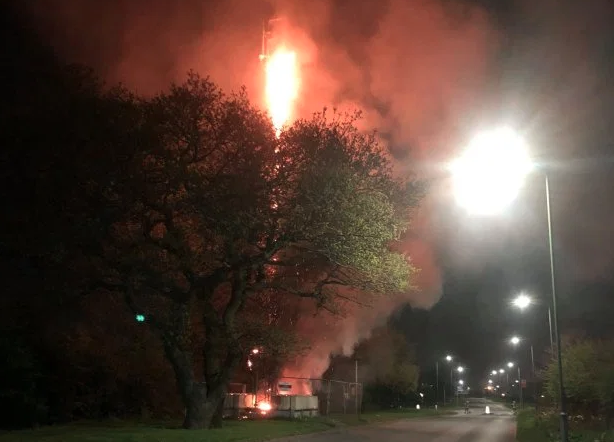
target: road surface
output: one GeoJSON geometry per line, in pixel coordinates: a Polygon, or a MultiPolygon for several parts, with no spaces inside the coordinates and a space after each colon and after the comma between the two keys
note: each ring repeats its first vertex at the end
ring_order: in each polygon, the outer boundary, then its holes
{"type": "Polygon", "coordinates": [[[461,410],[459,414],[430,418],[414,418],[379,424],[345,428],[326,432],[281,439],[276,442],[414,442],[515,442],[515,422],[511,412],[501,405],[482,399],[470,399],[470,413],[466,414],[461,410]],[[490,407],[491,415],[484,414],[486,404],[490,407]]]}

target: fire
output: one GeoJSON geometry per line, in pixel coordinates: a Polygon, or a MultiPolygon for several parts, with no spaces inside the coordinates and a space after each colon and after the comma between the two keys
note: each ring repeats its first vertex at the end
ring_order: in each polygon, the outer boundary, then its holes
{"type": "Polygon", "coordinates": [[[293,107],[295,101],[298,95],[299,85],[299,79],[296,53],[281,46],[271,54],[267,61],[265,70],[266,74],[266,81],[265,92],[267,107],[272,119],[278,138],[283,126],[288,123],[292,115],[293,107]]]}
{"type": "Polygon", "coordinates": [[[265,414],[268,412],[272,409],[272,405],[268,402],[259,402],[257,406],[257,408],[262,412],[260,413],[265,414]]]}

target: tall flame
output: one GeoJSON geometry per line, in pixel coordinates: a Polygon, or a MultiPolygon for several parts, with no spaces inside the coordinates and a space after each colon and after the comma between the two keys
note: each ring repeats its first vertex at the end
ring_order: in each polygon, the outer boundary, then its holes
{"type": "Polygon", "coordinates": [[[296,53],[287,49],[283,46],[276,49],[270,56],[267,61],[265,70],[266,74],[266,79],[265,92],[267,107],[272,119],[278,137],[281,129],[291,119],[294,103],[298,95],[299,85],[299,78],[296,53]]]}

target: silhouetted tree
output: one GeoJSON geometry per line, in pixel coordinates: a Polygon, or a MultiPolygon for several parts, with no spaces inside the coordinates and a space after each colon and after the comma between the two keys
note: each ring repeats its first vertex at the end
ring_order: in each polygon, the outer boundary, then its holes
{"type": "Polygon", "coordinates": [[[417,204],[421,191],[414,183],[394,180],[386,155],[371,136],[359,133],[351,119],[321,114],[295,123],[278,138],[267,116],[251,106],[243,92],[227,96],[208,80],[191,74],[186,82],[141,105],[143,119],[134,123],[138,136],[120,168],[108,174],[99,192],[112,222],[100,247],[98,270],[104,273],[104,287],[123,293],[134,315],[142,315],[161,337],[167,357],[173,368],[186,411],[185,428],[209,428],[220,409],[232,375],[246,355],[240,319],[249,299],[267,290],[316,299],[321,306],[329,305],[342,286],[381,294],[408,289],[412,269],[406,257],[388,248],[407,228],[411,209],[417,204]],[[202,365],[197,363],[191,331],[196,325],[193,313],[198,310],[203,328],[202,365]]]}

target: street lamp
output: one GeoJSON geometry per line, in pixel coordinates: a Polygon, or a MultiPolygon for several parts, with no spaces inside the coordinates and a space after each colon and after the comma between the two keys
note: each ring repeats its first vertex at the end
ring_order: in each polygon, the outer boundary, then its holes
{"type": "Polygon", "coordinates": [[[463,373],[464,371],[464,367],[460,366],[457,368],[457,370],[459,373],[463,373]]]}
{"type": "MultiPolygon", "coordinates": [[[[439,361],[436,361],[436,404],[437,406],[439,395],[439,361]]],[[[450,363],[453,359],[453,357],[449,354],[445,356],[445,358],[446,362],[450,363]]],[[[444,387],[443,391],[444,395],[443,401],[445,406],[446,401],[446,397],[445,390],[446,392],[445,383],[444,381],[444,387]]],[[[451,368],[450,375],[450,380],[451,384],[450,384],[453,388],[453,377],[452,370],[451,368]]]]}
{"type": "Polygon", "coordinates": [[[525,294],[523,293],[519,295],[512,301],[512,304],[521,310],[523,310],[529,306],[532,302],[531,298],[525,294]]]}
{"type": "MultiPolygon", "coordinates": [[[[531,373],[533,377],[535,376],[535,372],[534,353],[533,346],[531,343],[530,345],[531,365],[532,373],[531,373]]],[[[510,339],[510,343],[515,346],[519,345],[521,341],[520,337],[514,336],[510,339]]]]}
{"type": "MultiPolygon", "coordinates": [[[[494,214],[504,209],[517,195],[527,175],[534,170],[526,145],[522,137],[509,128],[501,128],[482,133],[473,139],[464,155],[451,165],[457,199],[459,203],[475,213],[494,214]]],[[[540,169],[544,180],[546,204],[553,318],[555,340],[557,344],[557,361],[560,401],[560,430],[562,442],[568,442],[568,421],[561,353],[561,347],[556,289],[550,186],[549,177],[546,170],[540,169]]]]}
{"type": "MultiPolygon", "coordinates": [[[[512,306],[513,305],[522,311],[532,304],[533,300],[528,296],[526,294],[522,293],[515,298],[512,302],[512,306]]],[[[548,306],[548,315],[549,333],[551,353],[551,357],[554,358],[554,343],[552,321],[552,316],[550,306],[548,306]]]]}
{"type": "MultiPolygon", "coordinates": [[[[523,387],[522,382],[520,365],[518,364],[516,365],[517,369],[517,374],[518,378],[519,379],[514,382],[519,384],[519,395],[520,407],[523,408],[523,387]]],[[[512,362],[508,362],[508,367],[510,368],[514,367],[515,364],[512,362]]]]}
{"type": "Polygon", "coordinates": [[[498,371],[497,373],[497,370],[492,370],[491,374],[493,375],[497,375],[498,371]]]}

